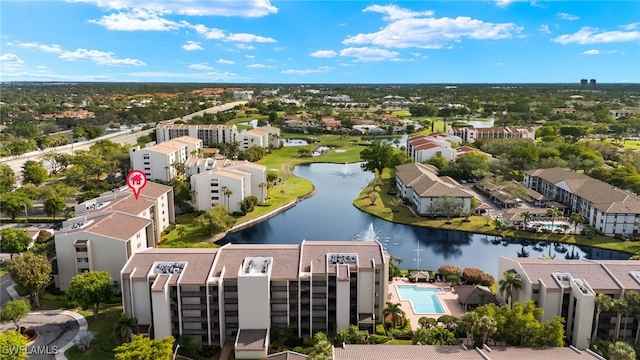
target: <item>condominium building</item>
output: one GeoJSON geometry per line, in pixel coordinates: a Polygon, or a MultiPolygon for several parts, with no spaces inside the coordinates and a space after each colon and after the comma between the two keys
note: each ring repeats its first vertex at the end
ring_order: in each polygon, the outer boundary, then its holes
{"type": "Polygon", "coordinates": [[[248,130],[244,130],[237,136],[240,140],[240,146],[242,150],[246,150],[254,146],[260,146],[266,148],[270,147],[279,148],[280,146],[280,129],[268,126],[248,130]]]}
{"type": "Polygon", "coordinates": [[[510,139],[527,139],[531,141],[535,141],[535,128],[531,127],[520,128],[518,127],[501,127],[481,128],[477,128],[473,126],[466,126],[462,127],[451,127],[447,129],[447,133],[453,135],[460,137],[463,141],[472,143],[477,139],[484,139],[488,140],[509,138],[510,139]]]}
{"type": "Polygon", "coordinates": [[[230,144],[236,141],[238,132],[236,125],[216,125],[212,124],[208,125],[167,124],[161,124],[156,129],[156,139],[159,144],[182,136],[187,136],[199,139],[203,141],[204,145],[208,146],[212,144],[223,143],[230,144]]]}
{"type": "Polygon", "coordinates": [[[235,359],[266,358],[269,341],[269,331],[272,326],[293,328],[298,337],[311,337],[315,331],[332,332],[356,323],[360,328],[372,331],[381,320],[388,290],[388,255],[377,241],[304,241],[299,245],[251,245],[229,244],[217,249],[151,249],[135,254],[122,269],[123,299],[124,312],[129,316],[136,317],[142,333],[148,333],[153,339],[168,336],[190,335],[208,344],[222,345],[226,340],[233,339],[235,343],[235,359]]]}
{"type": "Polygon", "coordinates": [[[471,200],[474,196],[465,190],[458,182],[451,178],[446,176],[438,176],[437,172],[437,168],[431,165],[418,163],[407,164],[396,166],[396,188],[398,196],[411,202],[415,207],[417,212],[422,215],[431,215],[435,216],[440,215],[433,209],[433,205],[442,197],[447,196],[457,199],[460,203],[460,214],[470,211],[471,205],[471,200]]]}
{"type": "Polygon", "coordinates": [[[127,187],[121,188],[75,206],[76,216],[63,222],[63,227],[55,232],[56,255],[58,262],[58,285],[61,290],[66,290],[72,278],[81,272],[93,270],[107,270],[115,281],[119,280],[120,271],[128,259],[137,252],[157,246],[163,230],[175,221],[174,216],[173,191],[171,187],[149,182],[142,190],[137,200],[127,187]]]}
{"type": "Polygon", "coordinates": [[[478,149],[467,146],[453,146],[453,144],[458,145],[463,141],[460,137],[440,132],[424,135],[419,135],[408,138],[407,143],[407,155],[416,162],[425,162],[434,156],[439,155],[450,161],[454,160],[459,157],[471,153],[481,154],[491,159],[491,155],[478,149]]]}
{"type": "MultiPolygon", "coordinates": [[[[555,315],[565,318],[565,334],[570,344],[582,349],[589,347],[589,341],[593,335],[593,328],[596,322],[595,316],[596,310],[595,300],[597,295],[605,294],[615,298],[622,298],[627,291],[640,291],[640,261],[634,260],[549,260],[529,258],[511,258],[499,257],[499,274],[510,272],[517,274],[522,280],[522,289],[514,291],[513,300],[523,302],[533,300],[544,312],[541,320],[551,320],[555,315]]],[[[598,320],[597,333],[611,338],[620,336],[635,339],[638,323],[632,316],[623,316],[619,320],[615,311],[603,311],[598,320]],[[627,323],[626,327],[620,326],[627,323]]]]}
{"type": "Polygon", "coordinates": [[[567,207],[567,211],[581,214],[585,219],[587,224],[592,226],[606,235],[612,236],[616,235],[629,236],[638,233],[638,221],[640,221],[640,197],[628,191],[620,189],[601,181],[568,169],[558,168],[527,170],[524,175],[524,185],[529,188],[567,207]]]}
{"type": "Polygon", "coordinates": [[[209,159],[192,159],[186,163],[186,174],[190,175],[191,187],[193,191],[192,202],[195,209],[199,211],[205,211],[210,209],[216,204],[225,206],[230,213],[241,211],[240,202],[248,196],[255,196],[260,204],[266,200],[267,189],[266,166],[244,161],[233,161],[225,159],[209,159]]]}
{"type": "Polygon", "coordinates": [[[175,139],[143,148],[136,146],[130,148],[130,158],[133,169],[140,170],[144,172],[148,180],[155,180],[170,181],[178,175],[178,172],[174,165],[179,163],[183,164],[190,156],[202,149],[203,141],[197,138],[186,136],[182,136],[175,139]]]}

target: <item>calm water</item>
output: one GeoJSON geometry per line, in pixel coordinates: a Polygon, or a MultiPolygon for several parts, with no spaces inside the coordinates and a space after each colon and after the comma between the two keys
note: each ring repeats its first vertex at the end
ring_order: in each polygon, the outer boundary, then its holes
{"type": "Polygon", "coordinates": [[[371,173],[366,173],[361,170],[359,164],[312,164],[295,167],[294,173],[313,182],[317,189],[317,194],[294,207],[270,219],[226,236],[220,243],[300,243],[303,239],[312,240],[353,240],[361,236],[373,224],[377,237],[390,254],[403,259],[401,268],[416,268],[418,263],[420,268],[437,269],[442,265],[452,263],[463,267],[475,267],[497,276],[499,256],[516,257],[524,255],[535,257],[552,254],[557,259],[572,257],[595,259],[627,259],[629,255],[622,253],[585,247],[577,247],[539,243],[523,240],[435,229],[429,229],[391,223],[361,212],[352,205],[353,200],[372,177],[371,173]]]}

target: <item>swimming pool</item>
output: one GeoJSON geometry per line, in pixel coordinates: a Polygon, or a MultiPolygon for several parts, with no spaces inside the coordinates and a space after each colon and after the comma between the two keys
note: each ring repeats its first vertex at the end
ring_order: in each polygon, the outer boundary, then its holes
{"type": "Polygon", "coordinates": [[[396,285],[396,287],[400,300],[409,301],[415,314],[446,314],[442,305],[437,297],[436,293],[441,293],[444,291],[439,288],[429,288],[419,287],[415,285],[396,285]]]}

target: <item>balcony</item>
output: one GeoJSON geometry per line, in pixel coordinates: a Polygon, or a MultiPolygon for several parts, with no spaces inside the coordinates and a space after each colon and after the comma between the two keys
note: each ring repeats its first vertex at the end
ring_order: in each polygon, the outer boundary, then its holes
{"type": "Polygon", "coordinates": [[[192,335],[207,335],[208,333],[209,332],[205,329],[183,329],[183,334],[192,335]]]}
{"type": "Polygon", "coordinates": [[[181,308],[184,310],[204,310],[207,308],[206,304],[182,304],[181,308]]]}
{"type": "Polygon", "coordinates": [[[287,290],[287,286],[273,286],[271,287],[272,291],[280,292],[284,291],[285,293],[287,290]]]}
{"type": "Polygon", "coordinates": [[[193,322],[200,323],[207,322],[207,319],[208,318],[200,316],[202,317],[182,317],[182,321],[185,322],[193,322]]]}
{"type": "Polygon", "coordinates": [[[271,315],[274,316],[288,316],[287,311],[271,311],[271,315]]]}
{"type": "Polygon", "coordinates": [[[271,301],[272,304],[285,304],[287,303],[287,299],[285,298],[272,298],[271,301]]]}
{"type": "Polygon", "coordinates": [[[206,293],[205,292],[195,291],[181,291],[180,293],[182,297],[206,297],[206,293]]]}

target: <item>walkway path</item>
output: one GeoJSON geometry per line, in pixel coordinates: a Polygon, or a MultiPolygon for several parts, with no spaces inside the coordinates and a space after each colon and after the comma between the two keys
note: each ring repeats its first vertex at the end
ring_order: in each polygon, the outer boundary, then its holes
{"type": "Polygon", "coordinates": [[[232,341],[226,341],[221,351],[221,356],[220,354],[219,360],[227,360],[231,354],[234,348],[234,342],[232,341]]]}
{"type": "MultiPolygon", "coordinates": [[[[88,327],[88,323],[84,317],[76,312],[65,310],[46,310],[42,311],[32,311],[19,323],[28,329],[34,327],[40,336],[28,346],[29,359],[44,360],[67,360],[64,352],[73,346],[73,341],[87,331],[88,327]]],[[[13,300],[24,299],[29,297],[20,297],[15,290],[15,283],[9,278],[12,284],[5,289],[13,300]]],[[[13,323],[0,324],[0,332],[14,329],[13,323]]]]}

